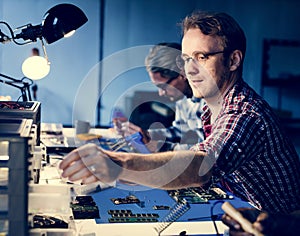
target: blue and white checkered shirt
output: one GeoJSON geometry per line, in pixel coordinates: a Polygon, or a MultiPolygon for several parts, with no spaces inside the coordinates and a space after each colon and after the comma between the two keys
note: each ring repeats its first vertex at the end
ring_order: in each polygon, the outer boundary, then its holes
{"type": "Polygon", "coordinates": [[[175,109],[175,119],[172,124],[172,126],[164,129],[150,129],[148,130],[152,140],[160,141],[162,146],[161,145],[160,151],[175,150],[187,150],[194,144],[203,141],[204,137],[201,118],[202,110],[204,103],[203,99],[192,98],[188,98],[184,97],[176,102],[175,109]]]}

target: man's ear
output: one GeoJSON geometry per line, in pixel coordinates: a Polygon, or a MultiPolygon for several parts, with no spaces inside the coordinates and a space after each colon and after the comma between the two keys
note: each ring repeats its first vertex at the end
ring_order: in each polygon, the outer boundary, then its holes
{"type": "Polygon", "coordinates": [[[241,51],[239,50],[235,50],[231,53],[230,57],[230,61],[229,68],[230,66],[230,71],[235,71],[240,65],[242,61],[243,56],[241,51]]]}

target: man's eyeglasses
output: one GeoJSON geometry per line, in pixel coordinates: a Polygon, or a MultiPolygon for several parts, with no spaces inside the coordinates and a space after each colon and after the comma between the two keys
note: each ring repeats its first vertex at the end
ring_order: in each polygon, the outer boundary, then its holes
{"type": "Polygon", "coordinates": [[[164,83],[155,84],[155,86],[159,88],[160,89],[165,91],[166,90],[168,85],[173,81],[179,77],[177,76],[175,77],[173,77],[169,79],[164,83]]]}
{"type": "Polygon", "coordinates": [[[207,60],[208,60],[210,56],[216,55],[221,53],[225,53],[224,49],[223,51],[211,52],[207,53],[199,52],[194,52],[192,57],[190,57],[187,55],[186,54],[178,55],[176,59],[177,67],[178,65],[179,69],[184,70],[184,65],[190,61],[197,62],[201,65],[204,65],[207,60]]]}

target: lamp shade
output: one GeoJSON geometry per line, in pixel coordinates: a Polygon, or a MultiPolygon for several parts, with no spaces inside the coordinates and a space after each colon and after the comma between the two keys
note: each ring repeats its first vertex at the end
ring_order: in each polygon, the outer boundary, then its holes
{"type": "Polygon", "coordinates": [[[60,4],[55,6],[46,12],[44,16],[44,19],[42,23],[42,34],[47,43],[50,44],[62,38],[67,34],[72,31],[77,29],[87,22],[88,20],[86,16],[83,11],[79,8],[71,4],[60,4]]]}

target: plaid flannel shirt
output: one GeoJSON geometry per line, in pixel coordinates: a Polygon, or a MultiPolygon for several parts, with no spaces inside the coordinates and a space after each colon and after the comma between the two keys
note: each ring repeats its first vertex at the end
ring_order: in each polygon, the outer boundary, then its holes
{"type": "Polygon", "coordinates": [[[230,191],[237,196],[252,203],[256,208],[268,211],[272,213],[288,213],[300,208],[300,161],[292,143],[287,137],[280,126],[279,121],[268,104],[252,89],[242,80],[234,85],[225,97],[222,109],[214,124],[210,125],[210,111],[207,106],[203,108],[203,124],[206,137],[205,141],[192,147],[192,150],[199,150],[206,151],[210,157],[216,160],[213,172],[213,181],[220,181],[224,188],[230,191]]]}

